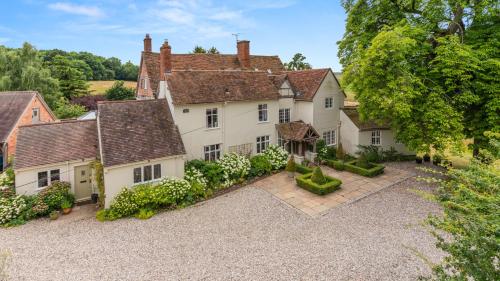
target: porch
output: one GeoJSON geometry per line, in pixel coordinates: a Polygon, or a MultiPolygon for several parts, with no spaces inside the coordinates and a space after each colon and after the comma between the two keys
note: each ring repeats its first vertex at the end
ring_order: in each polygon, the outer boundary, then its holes
{"type": "Polygon", "coordinates": [[[314,161],[317,155],[316,150],[316,142],[319,137],[319,135],[312,125],[304,123],[303,121],[293,121],[295,122],[284,123],[276,125],[278,133],[278,144],[288,151],[291,154],[293,154],[294,158],[297,163],[301,163],[305,160],[314,161]]]}

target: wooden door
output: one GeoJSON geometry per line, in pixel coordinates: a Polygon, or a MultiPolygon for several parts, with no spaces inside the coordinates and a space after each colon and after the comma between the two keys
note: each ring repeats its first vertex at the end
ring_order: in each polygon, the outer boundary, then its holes
{"type": "Polygon", "coordinates": [[[85,165],[83,166],[78,166],[74,168],[75,170],[75,196],[76,200],[82,200],[89,199],[91,196],[92,191],[91,188],[91,170],[89,165],[85,165]]]}

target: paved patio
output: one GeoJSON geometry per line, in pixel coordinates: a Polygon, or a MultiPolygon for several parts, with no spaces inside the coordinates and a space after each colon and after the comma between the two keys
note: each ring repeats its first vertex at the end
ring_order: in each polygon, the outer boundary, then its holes
{"type": "Polygon", "coordinates": [[[345,171],[338,171],[322,165],[323,172],[328,175],[340,179],[342,182],[341,189],[327,195],[322,196],[312,193],[297,186],[294,179],[288,177],[287,173],[283,172],[266,178],[253,184],[253,185],[269,192],[284,202],[313,217],[320,215],[342,204],[350,203],[358,200],[380,190],[415,175],[407,170],[400,169],[393,167],[386,167],[383,174],[373,178],[364,177],[356,174],[345,171]]]}

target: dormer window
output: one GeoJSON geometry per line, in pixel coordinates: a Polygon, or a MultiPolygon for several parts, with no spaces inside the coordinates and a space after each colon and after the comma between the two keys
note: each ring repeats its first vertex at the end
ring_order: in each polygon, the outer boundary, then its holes
{"type": "Polygon", "coordinates": [[[32,111],[32,123],[36,123],[40,121],[40,108],[33,108],[32,111]]]}

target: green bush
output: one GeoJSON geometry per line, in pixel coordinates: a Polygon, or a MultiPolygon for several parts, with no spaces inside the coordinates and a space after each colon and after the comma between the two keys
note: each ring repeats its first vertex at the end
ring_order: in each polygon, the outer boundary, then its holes
{"type": "Polygon", "coordinates": [[[340,141],[338,145],[337,144],[336,153],[336,158],[341,160],[345,159],[346,154],[344,150],[343,149],[342,143],[340,141]]]}
{"type": "Polygon", "coordinates": [[[316,149],[318,154],[318,158],[321,160],[331,160],[336,159],[336,147],[334,146],[328,146],[326,145],[324,140],[321,139],[316,142],[316,149]]]}
{"type": "Polygon", "coordinates": [[[313,171],[313,173],[311,177],[311,181],[316,184],[321,185],[325,183],[326,183],[326,179],[322,172],[321,168],[319,167],[315,167],[313,171]]]}
{"type": "Polygon", "coordinates": [[[296,163],[295,163],[293,155],[289,158],[289,159],[287,163],[287,165],[285,169],[287,172],[294,173],[296,170],[296,163]]]}
{"type": "Polygon", "coordinates": [[[381,165],[382,164],[369,163],[369,167],[367,168],[359,167],[357,164],[357,160],[355,160],[344,163],[344,167],[347,171],[361,175],[367,177],[373,177],[375,176],[383,173],[385,166],[381,165]]]}
{"type": "Polygon", "coordinates": [[[326,165],[334,169],[339,171],[343,171],[344,169],[344,162],[340,160],[327,160],[326,163],[326,165]]]}
{"type": "Polygon", "coordinates": [[[296,177],[296,182],[298,186],[311,192],[320,195],[324,195],[332,192],[340,188],[340,185],[343,183],[338,179],[327,176],[325,178],[327,182],[321,185],[314,183],[311,179],[313,173],[307,173],[296,177]]]}
{"type": "Polygon", "coordinates": [[[134,216],[139,219],[146,220],[144,219],[148,219],[155,215],[155,211],[151,209],[145,208],[141,208],[138,213],[137,212],[134,216]]]}
{"type": "Polygon", "coordinates": [[[15,175],[14,171],[12,167],[9,167],[1,173],[0,174],[0,191],[6,189],[10,187],[12,188],[14,187],[15,175]]]}
{"type": "Polygon", "coordinates": [[[266,155],[257,155],[255,156],[254,156],[250,159],[250,163],[251,167],[249,173],[249,177],[257,177],[265,175],[270,173],[273,169],[271,164],[266,155]]]}
{"type": "Polygon", "coordinates": [[[301,174],[303,174],[312,173],[313,171],[312,169],[303,165],[299,164],[295,164],[296,169],[296,173],[297,172],[301,174]]]}
{"type": "Polygon", "coordinates": [[[268,159],[272,166],[273,170],[278,170],[283,168],[286,166],[288,158],[288,153],[286,150],[279,146],[275,145],[270,145],[263,153],[268,159]]]}
{"type": "Polygon", "coordinates": [[[130,100],[135,98],[135,90],[124,86],[124,81],[115,81],[112,87],[106,90],[105,94],[107,99],[110,100],[130,100]]]}
{"type": "Polygon", "coordinates": [[[367,154],[361,152],[357,160],[356,161],[356,166],[366,169],[370,168],[371,166],[368,159],[367,154]]]}
{"type": "Polygon", "coordinates": [[[222,183],[223,179],[223,171],[221,166],[216,162],[209,162],[202,160],[192,160],[187,162],[185,166],[186,170],[187,170],[191,167],[195,168],[202,173],[204,177],[207,181],[208,188],[212,189],[216,189],[220,187],[222,183]]]}
{"type": "Polygon", "coordinates": [[[358,145],[358,150],[357,154],[361,157],[361,155],[365,155],[364,156],[368,162],[378,163],[383,161],[383,150],[378,147],[379,146],[369,145],[358,145]]]}
{"type": "Polygon", "coordinates": [[[48,187],[40,192],[38,195],[39,200],[40,200],[48,206],[48,209],[42,214],[49,213],[55,210],[60,210],[61,206],[64,201],[68,201],[72,206],[75,200],[74,196],[70,191],[71,187],[68,182],[55,181],[48,187]]]}

